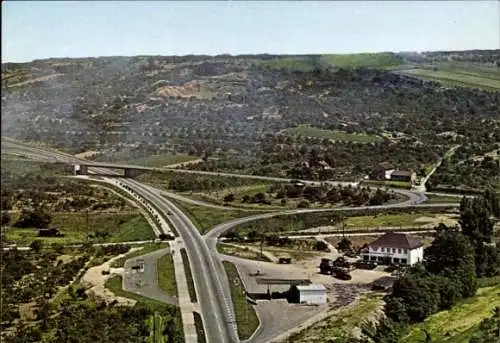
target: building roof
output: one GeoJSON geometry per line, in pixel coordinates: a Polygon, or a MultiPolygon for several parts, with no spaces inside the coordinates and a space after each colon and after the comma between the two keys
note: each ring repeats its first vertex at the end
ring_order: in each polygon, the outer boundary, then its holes
{"type": "Polygon", "coordinates": [[[396,170],[391,173],[391,176],[404,176],[411,177],[411,176],[413,173],[413,171],[406,171],[400,170],[396,170]]]}
{"type": "Polygon", "coordinates": [[[287,285],[307,285],[311,283],[312,282],[308,279],[290,279],[260,278],[256,278],[256,283],[260,285],[262,284],[271,285],[278,285],[282,284],[287,285]]]}
{"type": "Polygon", "coordinates": [[[378,168],[383,168],[385,170],[389,170],[394,169],[392,164],[390,162],[386,161],[387,162],[382,162],[377,165],[378,168]]]}
{"type": "Polygon", "coordinates": [[[297,285],[296,288],[300,291],[326,291],[326,289],[324,285],[320,284],[311,284],[307,285],[297,285]]]}
{"type": "Polygon", "coordinates": [[[388,232],[371,243],[370,246],[381,247],[401,248],[410,249],[414,249],[423,246],[422,241],[418,237],[412,236],[408,234],[402,233],[388,232]]]}

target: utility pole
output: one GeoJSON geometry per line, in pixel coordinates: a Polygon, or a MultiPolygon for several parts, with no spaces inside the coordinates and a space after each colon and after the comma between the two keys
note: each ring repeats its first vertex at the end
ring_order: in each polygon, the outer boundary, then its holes
{"type": "Polygon", "coordinates": [[[86,228],[87,238],[87,242],[89,239],[89,211],[87,208],[86,213],[86,228]]]}

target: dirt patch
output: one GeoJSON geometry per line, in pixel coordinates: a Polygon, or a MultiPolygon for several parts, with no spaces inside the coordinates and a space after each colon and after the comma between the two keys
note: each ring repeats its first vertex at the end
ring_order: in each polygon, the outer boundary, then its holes
{"type": "Polygon", "coordinates": [[[59,73],[55,74],[38,77],[32,78],[32,79],[17,83],[9,85],[8,88],[13,87],[23,86],[29,84],[37,82],[42,82],[51,80],[64,75],[65,74],[59,73]]]}
{"type": "Polygon", "coordinates": [[[109,289],[105,288],[105,282],[111,277],[115,274],[119,274],[123,270],[120,268],[118,269],[114,268],[110,271],[114,272],[107,275],[102,274],[103,271],[109,271],[112,262],[118,259],[123,257],[132,252],[142,249],[142,248],[137,247],[130,249],[127,253],[116,256],[102,264],[98,266],[90,268],[84,275],[82,278],[82,283],[91,287],[87,291],[87,293],[92,293],[99,297],[103,298],[107,302],[111,302],[115,300],[120,304],[132,306],[135,305],[136,301],[131,299],[126,298],[117,296],[112,292],[109,289]]]}
{"type": "Polygon", "coordinates": [[[167,165],[166,164],[165,168],[172,168],[183,167],[191,164],[195,164],[199,163],[203,161],[202,159],[194,159],[196,160],[192,160],[184,162],[183,162],[167,165]]]}
{"type": "Polygon", "coordinates": [[[69,255],[61,255],[57,257],[55,263],[56,264],[60,261],[62,261],[62,263],[67,263],[75,259],[75,256],[69,255]]]}
{"type": "Polygon", "coordinates": [[[74,155],[75,158],[84,159],[90,158],[99,153],[98,151],[88,150],[90,151],[87,151],[80,153],[74,155]]]}
{"type": "Polygon", "coordinates": [[[421,226],[423,227],[427,227],[431,228],[439,224],[440,223],[442,223],[448,226],[454,226],[458,223],[458,219],[456,215],[438,215],[434,217],[425,217],[425,216],[415,219],[415,223],[424,223],[426,224],[421,226]]]}
{"type": "Polygon", "coordinates": [[[25,321],[29,321],[37,319],[36,318],[35,311],[37,307],[36,303],[34,300],[33,302],[21,304],[19,306],[19,311],[20,319],[25,321]]]}

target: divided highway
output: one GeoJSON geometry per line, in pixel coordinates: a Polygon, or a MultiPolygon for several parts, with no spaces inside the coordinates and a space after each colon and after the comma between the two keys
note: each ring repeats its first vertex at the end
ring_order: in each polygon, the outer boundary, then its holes
{"type": "MultiPolygon", "coordinates": [[[[301,209],[261,214],[235,220],[216,226],[203,237],[186,215],[168,200],[160,194],[163,192],[150,186],[142,184],[132,179],[122,179],[121,182],[129,187],[140,196],[155,206],[159,211],[168,216],[172,224],[180,235],[185,246],[188,255],[203,320],[206,338],[209,343],[226,343],[239,342],[228,280],[216,249],[216,245],[218,237],[238,224],[279,215],[290,215],[300,213],[368,209],[386,209],[404,207],[436,207],[451,206],[448,204],[418,205],[427,199],[424,194],[403,190],[393,190],[407,196],[408,200],[400,203],[378,206],[369,206],[332,209],[301,209]]],[[[15,154],[42,161],[93,165],[88,161],[79,159],[67,154],[24,145],[11,140],[2,139],[2,152],[11,154],[15,154]]],[[[272,181],[292,181],[289,179],[222,173],[169,169],[160,169],[181,172],[250,178],[272,181]]],[[[266,328],[266,323],[261,323],[262,327],[252,341],[258,338],[259,333],[267,332],[259,338],[268,338],[272,328],[266,328]]],[[[113,171],[96,166],[88,168],[92,172],[116,175],[113,171]]],[[[358,185],[356,183],[328,181],[332,184],[345,184],[358,185]]],[[[105,168],[115,167],[122,168],[124,166],[105,164],[105,168]]],[[[320,182],[304,181],[308,184],[320,184],[320,182]]],[[[147,169],[139,166],[127,166],[132,168],[147,169]]],[[[152,171],[159,168],[147,168],[152,171]]]]}

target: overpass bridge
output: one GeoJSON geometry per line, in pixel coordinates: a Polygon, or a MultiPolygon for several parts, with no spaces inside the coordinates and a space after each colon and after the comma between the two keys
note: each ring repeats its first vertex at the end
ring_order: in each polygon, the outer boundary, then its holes
{"type": "Polygon", "coordinates": [[[79,162],[75,163],[67,162],[65,163],[73,166],[73,175],[89,175],[89,168],[94,168],[92,174],[96,175],[95,170],[98,169],[101,174],[106,175],[117,175],[113,172],[116,170],[123,170],[123,176],[127,178],[134,178],[145,172],[153,169],[154,168],[116,164],[98,163],[100,162],[93,163],[89,163],[79,162]],[[105,169],[110,169],[110,174],[105,173],[105,169]]]}

